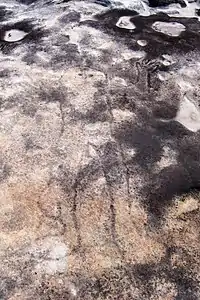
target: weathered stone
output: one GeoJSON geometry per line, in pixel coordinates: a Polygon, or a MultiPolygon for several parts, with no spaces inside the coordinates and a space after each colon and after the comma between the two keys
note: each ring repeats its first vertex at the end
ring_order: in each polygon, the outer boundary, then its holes
{"type": "Polygon", "coordinates": [[[149,5],[148,1],[116,1],[16,0],[4,0],[0,7],[0,224],[0,299],[11,300],[112,299],[149,300],[168,299],[195,300],[200,299],[200,272],[199,268],[200,250],[199,236],[200,224],[199,198],[200,180],[200,122],[199,118],[200,24],[195,12],[199,3],[181,1],[176,5],[166,6],[175,1],[157,1],[149,5]],[[164,24],[181,24],[182,32],[167,34],[153,30],[152,25],[158,22],[164,24]],[[168,12],[173,9],[178,11],[174,14],[168,12]]]}

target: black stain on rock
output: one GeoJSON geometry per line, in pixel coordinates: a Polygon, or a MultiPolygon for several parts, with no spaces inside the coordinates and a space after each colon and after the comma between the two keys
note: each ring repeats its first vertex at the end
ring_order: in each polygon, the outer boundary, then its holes
{"type": "Polygon", "coordinates": [[[140,46],[135,42],[139,39],[146,40],[147,44],[145,47],[145,51],[149,58],[155,58],[159,57],[163,54],[184,53],[194,50],[200,49],[199,39],[200,35],[199,31],[200,27],[198,20],[195,18],[191,19],[187,18],[171,17],[164,13],[158,13],[153,15],[147,16],[140,16],[137,12],[124,9],[112,9],[107,12],[100,14],[96,16],[97,21],[83,21],[83,24],[99,29],[111,35],[111,36],[115,36],[116,40],[122,42],[132,49],[139,50],[140,46]],[[153,23],[157,21],[172,22],[176,22],[180,23],[186,27],[185,31],[181,32],[179,36],[170,36],[161,32],[155,31],[152,27],[153,23]],[[136,27],[133,31],[125,28],[120,28],[115,25],[121,16],[133,16],[130,20],[136,27]]]}
{"type": "Polygon", "coordinates": [[[175,196],[187,193],[191,193],[191,191],[200,189],[200,170],[199,139],[199,134],[190,131],[173,119],[176,115],[178,108],[178,99],[173,103],[171,101],[158,101],[151,97],[151,102],[146,98],[146,104],[148,108],[136,107],[136,113],[137,117],[134,121],[124,122],[115,128],[114,137],[124,148],[134,149],[135,154],[127,163],[130,173],[134,165],[141,174],[145,174],[148,183],[144,185],[141,191],[144,201],[144,205],[148,211],[150,223],[159,224],[165,214],[167,208],[172,202],[175,196]],[[162,147],[167,146],[177,154],[177,163],[170,166],[166,167],[155,173],[156,163],[160,161],[164,153],[162,147]]]}
{"type": "Polygon", "coordinates": [[[185,1],[183,0],[149,0],[149,6],[152,7],[158,7],[167,6],[174,3],[177,3],[181,5],[181,7],[185,7],[187,6],[185,1]]]}
{"type": "Polygon", "coordinates": [[[1,80],[2,78],[6,78],[9,77],[10,73],[11,73],[10,70],[5,68],[6,69],[1,70],[0,72],[0,76],[1,80]]]}
{"type": "Polygon", "coordinates": [[[38,299],[45,300],[70,300],[74,299],[74,297],[70,291],[70,288],[64,287],[61,289],[54,285],[55,286],[51,286],[48,282],[45,281],[41,283],[39,287],[37,287],[35,296],[37,299],[39,295],[40,298],[38,299]]]}
{"type": "Polygon", "coordinates": [[[42,86],[38,91],[38,99],[41,101],[46,102],[44,103],[58,102],[62,104],[67,103],[68,97],[67,89],[63,86],[61,85],[59,88],[49,87],[49,89],[42,89],[42,86]]]}
{"type": "Polygon", "coordinates": [[[170,119],[171,119],[175,118],[178,110],[177,106],[173,104],[170,104],[166,102],[162,101],[158,101],[153,109],[153,113],[155,117],[156,118],[160,118],[165,120],[170,119]]]}
{"type": "Polygon", "coordinates": [[[200,163],[200,153],[199,149],[200,145],[200,137],[199,133],[197,133],[189,136],[185,136],[181,141],[180,139],[178,146],[180,150],[179,155],[179,160],[185,164],[190,164],[191,162],[192,161],[198,163],[196,164],[200,163]]]}
{"type": "Polygon", "coordinates": [[[200,160],[199,149],[200,145],[199,138],[199,133],[189,136],[187,136],[182,140],[178,143],[179,151],[179,162],[182,164],[189,174],[191,183],[190,185],[190,189],[195,189],[199,190],[200,188],[200,160]]]}
{"type": "Polygon", "coordinates": [[[150,221],[160,221],[160,219],[165,213],[166,208],[170,205],[175,195],[180,195],[190,191],[192,183],[188,171],[183,166],[179,165],[175,165],[166,167],[157,174],[152,176],[152,184],[148,185],[147,190],[147,200],[146,204],[148,208],[148,212],[150,213],[150,221]]]}
{"type": "Polygon", "coordinates": [[[73,121],[78,120],[85,120],[87,124],[88,123],[105,122],[108,120],[109,116],[108,111],[107,113],[107,108],[106,104],[100,101],[101,102],[97,102],[85,113],[84,113],[77,111],[73,111],[73,113],[71,117],[73,118],[73,121]]]}
{"type": "Polygon", "coordinates": [[[135,112],[136,110],[136,102],[135,95],[132,91],[134,90],[127,88],[129,87],[124,87],[126,88],[111,88],[109,92],[109,95],[111,99],[111,103],[112,109],[115,109],[128,110],[131,112],[135,112]]]}
{"type": "Polygon", "coordinates": [[[129,134],[127,131],[126,142],[128,141],[130,146],[136,148],[137,150],[136,155],[134,158],[135,162],[139,164],[142,168],[148,168],[149,164],[151,166],[157,161],[161,158],[162,152],[162,147],[161,142],[157,136],[152,132],[148,131],[141,127],[142,128],[135,128],[132,132],[132,134],[129,130],[129,134]]]}
{"type": "Polygon", "coordinates": [[[17,0],[17,2],[18,2],[25,5],[30,5],[38,2],[41,0],[17,0]]]}
{"type": "Polygon", "coordinates": [[[109,28],[117,29],[116,24],[119,18],[124,16],[133,17],[137,16],[138,14],[136,11],[127,9],[111,9],[113,10],[108,10],[108,11],[100,15],[97,15],[96,17],[102,24],[103,25],[108,27],[109,28]]]}
{"type": "Polygon", "coordinates": [[[117,147],[117,143],[113,141],[109,141],[103,145],[99,148],[99,154],[103,169],[105,178],[107,183],[109,186],[113,186],[115,184],[119,184],[123,182],[124,178],[123,170],[122,165],[120,162],[119,155],[119,150],[117,147]]]}
{"type": "Polygon", "coordinates": [[[66,24],[74,23],[75,22],[79,22],[81,17],[80,13],[75,11],[71,12],[70,12],[61,16],[59,19],[60,22],[66,24]]]}
{"type": "MultiPolygon", "coordinates": [[[[185,131],[183,135],[178,135],[177,131],[178,127],[172,131],[173,135],[164,136],[164,138],[175,151],[177,154],[177,163],[178,164],[163,168],[158,174],[151,174],[150,184],[145,187],[146,201],[145,200],[149,212],[151,216],[153,216],[152,220],[156,220],[160,222],[161,218],[165,213],[166,208],[171,204],[175,196],[179,196],[186,193],[190,193],[194,190],[200,190],[200,172],[199,145],[198,136],[196,136],[190,132],[185,131]]],[[[180,130],[184,129],[181,125],[176,122],[171,122],[167,125],[173,124],[179,126],[180,130]]],[[[162,142],[162,135],[161,137],[160,137],[162,142]]],[[[163,132],[163,126],[162,129],[163,132]]]]}
{"type": "Polygon", "coordinates": [[[155,129],[156,131],[156,135],[161,138],[160,139],[166,143],[169,142],[170,145],[174,145],[172,147],[175,151],[177,148],[177,141],[184,137],[188,135],[191,135],[191,132],[188,130],[178,122],[174,120],[168,121],[167,122],[156,120],[152,125],[155,129]]]}
{"type": "Polygon", "coordinates": [[[196,9],[196,15],[199,16],[200,16],[200,9],[196,9]]]}
{"type": "MultiPolygon", "coordinates": [[[[143,299],[149,299],[155,292],[155,285],[161,284],[160,279],[166,282],[173,284],[177,293],[175,297],[176,300],[180,299],[184,300],[189,299],[197,300],[198,298],[197,294],[198,286],[198,280],[194,276],[187,268],[181,267],[172,268],[168,260],[162,259],[160,263],[156,264],[139,264],[133,267],[133,274],[135,274],[139,285],[144,287],[140,289],[144,292],[142,292],[143,299]]],[[[159,293],[159,291],[156,292],[159,293]]]]}
{"type": "Polygon", "coordinates": [[[55,179],[60,185],[63,190],[66,194],[73,195],[76,188],[76,193],[80,192],[84,192],[84,191],[88,186],[91,182],[93,182],[98,179],[101,174],[102,174],[100,162],[96,159],[92,159],[86,166],[82,167],[80,167],[78,171],[75,175],[68,169],[61,165],[59,167],[58,173],[55,179]]]}
{"type": "Polygon", "coordinates": [[[15,288],[16,286],[16,281],[8,277],[1,277],[0,284],[0,298],[3,299],[9,299],[9,295],[11,295],[11,294],[15,288]]]}
{"type": "Polygon", "coordinates": [[[1,5],[0,6],[0,22],[2,22],[8,20],[8,18],[12,16],[12,11],[7,9],[5,6],[1,5]]]}
{"type": "Polygon", "coordinates": [[[33,140],[28,136],[24,136],[24,140],[25,148],[26,151],[38,150],[42,150],[43,148],[35,144],[33,140]]]}
{"type": "Polygon", "coordinates": [[[69,35],[59,35],[57,39],[54,43],[54,45],[60,47],[61,50],[65,50],[66,45],[70,40],[70,39],[69,35]]]}
{"type": "Polygon", "coordinates": [[[124,300],[139,299],[147,300],[151,299],[155,299],[159,297],[166,297],[172,293],[176,300],[197,300],[199,291],[199,282],[198,275],[190,269],[195,266],[195,262],[183,251],[174,247],[169,247],[166,252],[166,256],[156,263],[127,264],[114,268],[105,270],[101,275],[90,278],[84,278],[78,277],[78,283],[80,287],[78,295],[80,299],[120,299],[124,300]],[[181,253],[180,258],[186,262],[185,266],[179,266],[173,267],[170,261],[171,254],[178,251],[181,253]]]}
{"type": "Polygon", "coordinates": [[[136,150],[136,154],[131,161],[132,164],[135,164],[146,170],[150,170],[157,161],[161,159],[162,153],[162,140],[157,136],[156,131],[151,128],[148,123],[148,119],[146,124],[140,126],[136,126],[130,122],[125,123],[116,131],[115,136],[117,140],[121,143],[125,145],[129,148],[132,148],[136,150]]]}
{"type": "Polygon", "coordinates": [[[79,66],[81,62],[81,58],[78,47],[77,45],[72,43],[68,43],[59,48],[60,49],[56,52],[55,53],[52,58],[51,61],[52,66],[59,67],[57,66],[61,65],[61,67],[68,65],[70,65],[70,67],[75,66],[79,66]]]}
{"type": "Polygon", "coordinates": [[[111,1],[107,0],[97,0],[93,1],[97,4],[98,4],[105,7],[110,7],[111,5],[111,1]]]}
{"type": "Polygon", "coordinates": [[[10,166],[2,161],[0,161],[0,182],[1,182],[7,179],[10,175],[11,170],[10,166]]]}

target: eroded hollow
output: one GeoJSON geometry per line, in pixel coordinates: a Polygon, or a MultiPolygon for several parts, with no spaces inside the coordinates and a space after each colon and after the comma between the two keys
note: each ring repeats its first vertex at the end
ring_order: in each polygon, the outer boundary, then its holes
{"type": "Polygon", "coordinates": [[[157,21],[153,23],[152,27],[155,31],[163,33],[170,36],[178,36],[186,29],[184,25],[180,23],[176,22],[169,22],[157,21]]]}
{"type": "Polygon", "coordinates": [[[5,31],[3,38],[4,41],[12,43],[13,42],[17,42],[22,40],[26,37],[28,33],[22,30],[14,29],[9,30],[5,31]]]}
{"type": "Polygon", "coordinates": [[[124,28],[130,30],[134,30],[136,27],[131,21],[132,16],[122,16],[122,18],[121,16],[116,24],[116,26],[120,28],[124,28]]]}

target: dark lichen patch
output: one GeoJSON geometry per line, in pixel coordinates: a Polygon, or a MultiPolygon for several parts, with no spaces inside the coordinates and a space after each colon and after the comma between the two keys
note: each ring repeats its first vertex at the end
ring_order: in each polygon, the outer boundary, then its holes
{"type": "Polygon", "coordinates": [[[84,21],[84,24],[92,27],[97,28],[113,36],[119,41],[123,42],[131,48],[137,50],[141,48],[135,43],[139,39],[145,40],[147,44],[145,47],[145,50],[150,58],[154,58],[159,57],[163,54],[184,53],[189,52],[193,50],[200,49],[199,42],[199,32],[200,26],[198,20],[194,19],[190,23],[190,19],[186,18],[170,17],[167,14],[161,13],[149,16],[142,16],[133,11],[125,10],[120,10],[114,9],[104,13],[96,16],[98,22],[92,21],[84,21]],[[175,22],[180,23],[186,27],[186,30],[182,32],[179,36],[170,36],[161,32],[156,32],[152,27],[153,23],[157,21],[166,22],[175,22]],[[122,16],[132,16],[131,21],[136,27],[133,31],[125,28],[120,28],[116,26],[117,20],[122,16]]]}
{"type": "Polygon", "coordinates": [[[104,174],[107,184],[111,186],[115,184],[118,184],[123,183],[124,179],[124,172],[122,164],[120,161],[120,155],[118,147],[116,142],[114,142],[110,141],[106,143],[98,150],[104,174]]]}
{"type": "Polygon", "coordinates": [[[38,100],[44,102],[49,103],[54,102],[58,102],[63,105],[63,104],[68,102],[68,93],[67,89],[64,86],[60,85],[62,86],[54,87],[49,87],[49,89],[43,89],[41,85],[41,87],[37,92],[38,100]]]}
{"type": "Polygon", "coordinates": [[[199,16],[200,16],[200,9],[196,9],[196,15],[199,16]]]}
{"type": "MultiPolygon", "coordinates": [[[[73,53],[78,54],[79,54],[79,52],[77,44],[69,43],[65,43],[64,45],[63,43],[60,49],[63,51],[63,56],[65,53],[66,57],[66,59],[68,59],[67,56],[73,55],[73,53]]],[[[70,61],[70,56],[69,58],[70,61]]]]}
{"type": "Polygon", "coordinates": [[[60,47],[61,50],[65,50],[65,46],[67,50],[68,48],[69,47],[65,45],[70,41],[70,39],[69,35],[60,35],[56,38],[58,39],[54,42],[54,45],[60,47]]]}
{"type": "Polygon", "coordinates": [[[139,164],[142,168],[148,168],[149,164],[151,166],[161,158],[162,152],[162,148],[161,143],[158,137],[152,132],[148,131],[144,131],[144,129],[142,128],[137,128],[132,132],[131,141],[131,145],[137,149],[137,152],[135,156],[135,162],[139,164]]]}
{"type": "Polygon", "coordinates": [[[166,119],[164,120],[171,119],[175,118],[178,110],[177,106],[173,104],[169,104],[163,101],[158,101],[153,109],[153,113],[155,117],[155,118],[166,119]]]}
{"type": "Polygon", "coordinates": [[[198,300],[198,279],[196,279],[194,274],[186,268],[178,266],[174,268],[170,265],[170,263],[167,259],[163,259],[160,263],[156,264],[146,264],[137,265],[133,267],[133,274],[135,274],[139,284],[143,286],[141,288],[143,299],[148,299],[154,295],[157,296],[157,293],[159,293],[159,284],[160,286],[162,281],[164,285],[167,281],[173,288],[174,286],[175,291],[173,299],[185,299],[183,300],[189,299],[198,300]],[[157,292],[155,289],[156,285],[158,288],[157,292]]]}
{"type": "Polygon", "coordinates": [[[63,15],[59,18],[59,21],[65,24],[70,24],[75,22],[79,22],[80,20],[80,18],[81,16],[79,12],[74,11],[63,15]]]}
{"type": "Polygon", "coordinates": [[[175,145],[174,146],[173,148],[177,148],[177,141],[182,138],[189,135],[192,135],[192,133],[182,125],[178,122],[174,120],[166,121],[161,120],[157,120],[151,125],[155,128],[156,132],[156,135],[160,137],[162,140],[167,141],[171,144],[175,145]]]}
{"type": "Polygon", "coordinates": [[[139,166],[138,172],[148,172],[149,182],[140,193],[144,195],[144,205],[148,211],[150,223],[160,221],[164,215],[168,206],[172,203],[175,196],[191,192],[191,190],[200,188],[200,180],[198,179],[200,175],[199,158],[198,152],[199,146],[198,139],[198,135],[196,136],[176,121],[171,120],[176,114],[178,106],[169,102],[157,101],[154,102],[154,98],[150,97],[151,101],[145,100],[148,105],[148,110],[136,107],[137,119],[137,127],[135,124],[136,120],[124,123],[115,127],[114,135],[117,141],[124,147],[134,149],[135,155],[127,163],[130,173],[133,166],[139,166]],[[163,147],[169,145],[177,154],[178,160],[177,165],[166,167],[158,173],[154,174],[157,162],[160,161],[163,155],[163,147]],[[163,117],[164,121],[158,119],[163,117]]]}
{"type": "Polygon", "coordinates": [[[111,1],[107,0],[95,0],[94,2],[97,4],[101,5],[105,7],[107,7],[111,6],[111,1]]]}
{"type": "Polygon", "coordinates": [[[1,277],[0,280],[1,278],[0,285],[0,299],[8,299],[9,295],[11,295],[11,294],[14,290],[16,286],[16,282],[15,280],[8,277],[1,277]]]}
{"type": "Polygon", "coordinates": [[[25,148],[26,151],[39,150],[43,149],[43,148],[35,144],[33,140],[28,136],[24,136],[24,140],[25,148]]]}
{"type": "Polygon", "coordinates": [[[31,50],[30,52],[25,54],[22,59],[27,65],[31,65],[36,63],[37,62],[37,58],[35,54],[36,53],[31,53],[31,50]]]}
{"type": "MultiPolygon", "coordinates": [[[[86,111],[88,112],[84,113],[86,114],[80,113],[78,113],[80,117],[80,119],[86,120],[88,123],[105,122],[109,120],[109,113],[105,96],[105,90],[100,87],[97,86],[98,90],[94,95],[94,104],[90,106],[92,107],[86,111]]],[[[93,76],[93,74],[89,74],[89,77],[93,76]]],[[[76,111],[75,114],[76,116],[76,111]]]]}
{"type": "MultiPolygon", "coordinates": [[[[132,264],[128,264],[114,268],[105,270],[100,276],[96,276],[92,278],[78,278],[78,282],[80,287],[78,295],[79,299],[131,299],[143,300],[156,299],[160,299],[161,297],[164,299],[180,299],[185,300],[189,299],[194,300],[198,300],[199,290],[199,280],[197,274],[191,270],[191,265],[187,262],[185,266],[173,266],[170,260],[172,252],[168,250],[166,256],[157,263],[132,264]]],[[[183,261],[187,255],[183,252],[181,255],[183,261]]],[[[176,246],[173,251],[177,251],[176,246]]]]}
{"type": "Polygon", "coordinates": [[[6,20],[8,20],[8,18],[12,16],[12,11],[9,10],[5,7],[7,6],[0,5],[0,22],[2,22],[6,20]]]}
{"type": "Polygon", "coordinates": [[[145,188],[146,195],[147,199],[146,205],[149,212],[151,221],[160,221],[160,219],[165,213],[167,208],[172,202],[174,196],[183,194],[191,191],[192,184],[191,179],[187,170],[183,166],[179,165],[176,165],[167,167],[160,171],[160,173],[152,176],[152,183],[145,188]]]}
{"type": "Polygon", "coordinates": [[[167,6],[174,3],[177,3],[181,5],[181,7],[185,7],[187,6],[185,1],[183,0],[177,0],[179,1],[175,0],[150,0],[149,2],[149,6],[152,7],[158,7],[167,6]]]}
{"type": "Polygon", "coordinates": [[[45,281],[41,283],[39,287],[37,287],[35,297],[41,297],[38,299],[45,300],[70,300],[74,299],[74,297],[70,291],[70,288],[65,287],[65,288],[60,289],[60,288],[54,285],[52,285],[48,282],[45,282],[45,281]]]}
{"type": "Polygon", "coordinates": [[[6,77],[6,78],[9,77],[10,73],[11,75],[11,71],[8,69],[4,69],[0,71],[0,78],[2,79],[6,77]]]}
{"type": "Polygon", "coordinates": [[[136,111],[135,94],[131,95],[130,91],[128,91],[125,87],[124,89],[120,88],[118,89],[111,89],[109,93],[112,100],[112,102],[111,104],[113,109],[117,109],[116,108],[124,110],[126,109],[130,111],[135,112],[136,111]]]}
{"type": "Polygon", "coordinates": [[[198,164],[200,161],[200,154],[199,150],[200,144],[199,137],[199,133],[189,136],[185,136],[182,140],[180,140],[178,144],[179,150],[179,160],[185,164],[189,164],[188,165],[192,162],[196,162],[198,164]]]}
{"type": "Polygon", "coordinates": [[[135,59],[134,57],[129,60],[122,63],[118,63],[118,62],[109,70],[107,71],[110,73],[120,77],[124,79],[128,83],[132,84],[136,84],[138,81],[138,77],[139,75],[135,65],[138,60],[137,56],[135,59]]]}
{"type": "MultiPolygon", "coordinates": [[[[166,83],[162,83],[159,90],[156,95],[156,99],[155,99],[154,103],[157,107],[157,105],[166,102],[166,105],[175,106],[178,110],[180,102],[182,98],[182,95],[179,88],[178,89],[177,85],[170,81],[166,83]],[[161,101],[163,102],[160,102],[161,101]],[[156,103],[157,102],[159,103],[156,103]]],[[[164,105],[163,108],[164,109],[165,109],[164,105]]]]}
{"type": "MultiPolygon", "coordinates": [[[[16,95],[15,96],[11,96],[5,99],[6,98],[0,98],[0,106],[2,110],[10,109],[14,107],[15,106],[19,105],[21,101],[21,98],[16,95]]],[[[8,77],[10,75],[9,73],[8,77]]],[[[22,109],[23,111],[23,106],[22,109]]]]}
{"type": "Polygon", "coordinates": [[[119,268],[108,270],[104,272],[101,276],[92,278],[78,278],[79,285],[80,287],[78,297],[79,295],[79,299],[134,299],[138,298],[133,298],[135,294],[132,288],[133,286],[131,278],[124,267],[119,268]]]}
{"type": "Polygon", "coordinates": [[[168,206],[172,203],[175,196],[182,195],[186,193],[190,194],[194,190],[200,190],[200,179],[199,150],[198,152],[199,146],[198,138],[193,135],[189,134],[190,135],[184,135],[177,139],[173,137],[173,142],[168,138],[173,149],[174,148],[178,156],[177,165],[166,167],[157,174],[151,176],[151,184],[146,187],[145,190],[147,202],[146,201],[147,208],[151,215],[154,216],[152,220],[161,220],[161,218],[165,213],[168,206]]]}
{"type": "Polygon", "coordinates": [[[11,171],[11,167],[7,164],[0,160],[0,182],[1,182],[7,179],[10,175],[11,171]]]}
{"type": "MultiPolygon", "coordinates": [[[[145,49],[150,57],[158,57],[163,54],[168,53],[166,54],[179,53],[185,53],[191,51],[195,49],[199,49],[198,43],[199,37],[199,33],[192,30],[195,30],[188,25],[188,19],[171,18],[167,17],[163,18],[163,16],[156,16],[154,22],[152,19],[148,20],[144,20],[145,27],[142,30],[142,35],[144,39],[148,42],[145,49]],[[179,36],[175,37],[176,36],[169,36],[163,33],[155,32],[151,27],[155,21],[176,22],[183,24],[186,28],[186,30],[182,32],[179,36]],[[158,46],[160,49],[158,52],[158,46]]],[[[198,32],[199,28],[199,24],[196,23],[194,26],[198,32]]],[[[137,23],[136,19],[135,21],[136,25],[137,23]]]]}
{"type": "Polygon", "coordinates": [[[100,20],[101,20],[102,24],[103,23],[111,28],[115,28],[117,22],[120,17],[127,16],[129,17],[138,15],[139,14],[135,11],[127,9],[112,9],[100,15],[97,15],[96,18],[100,20]]]}
{"type": "Polygon", "coordinates": [[[53,55],[51,60],[51,64],[53,67],[57,67],[60,65],[61,67],[70,65],[71,67],[74,66],[79,66],[81,62],[81,58],[77,44],[69,43],[64,45],[61,48],[59,47],[57,52],[56,50],[54,54],[53,55]]]}
{"type": "Polygon", "coordinates": [[[128,148],[132,148],[136,150],[136,153],[131,163],[138,165],[142,168],[147,169],[145,170],[151,169],[156,162],[159,161],[162,155],[162,142],[156,134],[157,133],[150,128],[152,127],[148,127],[148,124],[140,127],[133,125],[128,121],[126,125],[125,123],[118,131],[115,135],[117,139],[120,143],[125,144],[128,148]]]}
{"type": "Polygon", "coordinates": [[[179,164],[177,165],[165,168],[157,174],[152,173],[157,162],[162,158],[163,152],[163,146],[168,144],[172,145],[172,149],[177,152],[178,156],[181,151],[178,145],[178,140],[191,135],[189,132],[176,122],[162,123],[157,123],[155,127],[150,123],[140,128],[134,128],[129,122],[122,131],[119,130],[116,137],[121,143],[136,150],[136,155],[127,163],[131,165],[139,165],[140,168],[147,170],[150,177],[150,185],[148,184],[141,193],[144,193],[144,204],[147,208],[150,214],[151,215],[159,219],[164,215],[166,207],[170,205],[175,195],[179,195],[186,192],[190,192],[192,188],[197,188],[198,186],[196,181],[199,175],[199,168],[196,166],[194,167],[193,161],[189,160],[187,165],[183,163],[179,159],[179,164]],[[193,166],[193,170],[191,171],[192,166],[193,166]]]}
{"type": "MultiPolygon", "coordinates": [[[[81,61],[83,62],[84,68],[89,68],[103,72],[107,71],[107,68],[112,58],[112,54],[107,51],[100,51],[98,57],[92,54],[94,53],[90,53],[87,51],[83,51],[81,54],[81,61]]],[[[86,41],[85,50],[88,47],[87,42],[85,39],[84,44],[86,41]]],[[[112,72],[112,66],[110,69],[110,72],[112,72]]]]}
{"type": "Polygon", "coordinates": [[[186,168],[188,173],[189,173],[191,184],[191,189],[195,189],[199,190],[200,188],[200,166],[199,145],[199,135],[198,133],[190,136],[186,136],[183,140],[179,142],[178,147],[179,145],[179,162],[186,168]]]}
{"type": "Polygon", "coordinates": [[[58,170],[56,176],[52,176],[52,180],[55,180],[60,185],[62,189],[67,195],[72,196],[76,193],[76,195],[80,192],[84,192],[84,190],[88,187],[91,182],[93,182],[98,179],[100,175],[102,175],[101,165],[100,161],[96,159],[92,159],[90,163],[89,163],[85,166],[79,168],[78,172],[74,175],[71,170],[66,167],[63,165],[59,165],[58,170]]]}
{"type": "Polygon", "coordinates": [[[22,4],[28,5],[39,2],[39,0],[18,0],[16,1],[22,4]]]}
{"type": "Polygon", "coordinates": [[[102,172],[101,169],[101,165],[99,161],[97,160],[92,160],[88,165],[80,169],[76,176],[75,181],[77,186],[82,192],[89,184],[89,183],[94,181],[97,180],[102,172]]]}
{"type": "Polygon", "coordinates": [[[73,119],[73,121],[78,120],[84,120],[88,123],[105,122],[109,119],[109,113],[107,112],[107,108],[106,104],[100,101],[101,102],[97,102],[92,106],[93,107],[86,112],[87,113],[82,113],[78,111],[73,111],[73,116],[71,116],[73,119]]]}

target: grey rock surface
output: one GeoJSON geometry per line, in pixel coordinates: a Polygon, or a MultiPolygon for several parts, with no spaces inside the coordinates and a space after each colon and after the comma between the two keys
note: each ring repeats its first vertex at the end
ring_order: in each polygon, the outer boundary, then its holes
{"type": "Polygon", "coordinates": [[[199,4],[194,1],[180,1],[174,5],[172,1],[153,2],[141,1],[119,1],[3,0],[0,6],[0,231],[0,299],[7,300],[117,299],[122,300],[200,300],[200,244],[199,240],[200,228],[199,194],[200,186],[200,28],[199,17],[196,13],[199,4]]]}

